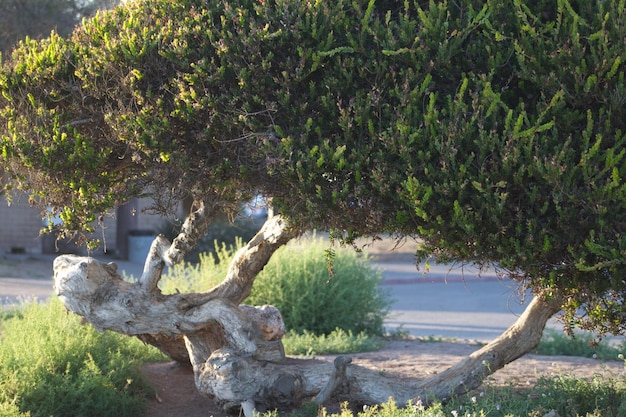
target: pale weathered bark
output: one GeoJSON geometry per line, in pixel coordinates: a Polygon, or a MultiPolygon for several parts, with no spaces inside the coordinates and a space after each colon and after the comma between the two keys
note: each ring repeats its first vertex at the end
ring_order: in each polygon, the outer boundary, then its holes
{"type": "MultiPolygon", "coordinates": [[[[258,405],[267,406],[268,391],[281,386],[280,396],[274,391],[272,399],[291,397],[307,398],[322,403],[332,397],[340,401],[348,401],[353,404],[380,404],[393,397],[398,404],[405,404],[410,400],[420,399],[424,403],[435,400],[444,401],[479,387],[487,376],[527,353],[538,345],[546,322],[561,309],[558,299],[547,299],[541,295],[534,298],[516,322],[498,338],[472,354],[466,359],[445,371],[425,380],[408,382],[385,377],[377,371],[349,364],[349,358],[337,358],[334,365],[312,361],[284,361],[280,363],[254,367],[254,362],[231,351],[216,351],[200,367],[204,383],[220,384],[221,390],[231,393],[231,401],[233,405],[245,398],[252,398],[258,405]]],[[[281,402],[273,402],[269,406],[277,407],[281,402]]],[[[207,389],[200,383],[198,388],[202,391],[207,389]]]]}
{"type": "MultiPolygon", "coordinates": [[[[231,332],[237,329],[248,332],[250,316],[242,314],[237,302],[242,298],[241,292],[248,293],[257,274],[267,262],[274,251],[291,239],[297,232],[288,228],[285,222],[278,216],[269,220],[256,236],[236,254],[230,270],[236,269],[240,271],[239,278],[231,278],[233,274],[229,273],[226,280],[216,288],[206,293],[163,295],[157,287],[164,264],[171,247],[166,238],[159,236],[153,242],[142,275],[135,284],[122,280],[117,271],[117,265],[113,263],[104,264],[92,258],[69,255],[59,256],[54,263],[56,292],[67,308],[82,316],[98,329],[107,329],[130,335],[155,334],[165,336],[169,342],[173,336],[192,333],[218,323],[231,332]],[[222,314],[226,317],[217,321],[222,314]],[[231,301],[228,295],[236,301],[231,301]]],[[[229,340],[239,345],[244,341],[229,340]]]]}
{"type": "MultiPolygon", "coordinates": [[[[409,383],[382,376],[379,372],[353,365],[347,357],[338,358],[334,364],[312,360],[298,360],[285,357],[280,339],[285,331],[279,312],[271,306],[256,308],[238,305],[249,293],[258,272],[262,269],[276,249],[297,235],[279,216],[269,220],[255,237],[236,254],[225,279],[221,284],[206,293],[164,295],[157,289],[164,263],[173,260],[172,251],[176,252],[165,238],[157,237],[153,244],[141,278],[134,284],[121,279],[114,264],[104,264],[90,258],[67,255],[58,257],[54,263],[56,292],[68,309],[82,316],[98,329],[106,329],[137,336],[171,354],[178,360],[189,360],[194,369],[196,385],[200,392],[214,398],[226,408],[242,407],[247,416],[255,409],[292,408],[307,400],[323,404],[331,398],[356,404],[373,404],[385,402],[392,396],[399,405],[415,398],[444,401],[452,396],[478,387],[485,377],[526,353],[537,345],[547,320],[560,309],[559,300],[546,298],[541,294],[531,302],[522,316],[500,337],[455,366],[429,379],[409,383]]],[[[187,230],[195,229],[191,220],[187,230]]]]}
{"type": "Polygon", "coordinates": [[[457,395],[465,393],[480,386],[486,377],[534,349],[539,343],[547,321],[561,309],[561,303],[559,299],[545,294],[540,294],[533,298],[523,313],[512,326],[496,339],[477,351],[461,362],[423,382],[417,387],[423,400],[427,400],[430,396],[444,402],[453,395],[457,395]]]}

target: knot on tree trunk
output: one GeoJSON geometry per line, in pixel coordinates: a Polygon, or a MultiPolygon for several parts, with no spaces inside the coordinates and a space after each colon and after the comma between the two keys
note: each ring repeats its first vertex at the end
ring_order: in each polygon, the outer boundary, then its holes
{"type": "Polygon", "coordinates": [[[347,375],[347,367],[352,361],[352,357],[340,356],[334,360],[334,369],[327,383],[320,391],[315,400],[316,403],[321,404],[325,403],[334,395],[340,393],[344,394],[349,394],[349,383],[347,375]]]}

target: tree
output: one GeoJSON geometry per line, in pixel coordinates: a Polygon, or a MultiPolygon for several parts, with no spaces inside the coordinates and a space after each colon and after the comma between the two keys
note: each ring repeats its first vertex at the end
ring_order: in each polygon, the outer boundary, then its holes
{"type": "Polygon", "coordinates": [[[321,404],[331,396],[363,403],[383,402],[392,394],[399,403],[415,397],[443,399],[476,387],[488,375],[537,346],[546,321],[563,308],[567,324],[619,334],[624,332],[625,163],[624,136],[624,3],[618,0],[601,2],[540,0],[502,5],[496,2],[330,2],[194,0],[129,2],[84,24],[66,40],[55,34],[44,40],[23,42],[0,71],[2,157],[12,176],[10,185],[33,192],[33,201],[54,208],[69,231],[92,231],[99,214],[137,195],[152,195],[157,209],[167,210],[169,202],[190,196],[196,202],[179,235],[171,243],[160,237],[155,240],[139,284],[123,282],[113,266],[68,256],[55,260],[56,290],[66,306],[96,326],[137,336],[194,365],[198,390],[217,397],[225,406],[264,407],[292,406],[312,397],[321,404]],[[508,331],[452,369],[409,387],[338,360],[333,369],[283,361],[280,339],[283,330],[277,310],[241,307],[258,273],[275,249],[310,226],[333,229],[345,239],[386,232],[400,236],[419,235],[425,243],[418,256],[433,254],[445,260],[495,267],[533,290],[535,297],[526,311],[508,331]],[[237,255],[223,283],[205,294],[161,295],[157,286],[164,263],[176,263],[193,246],[216,212],[233,207],[257,191],[271,198],[278,213],[237,255]]]}
{"type": "Polygon", "coordinates": [[[114,0],[79,1],[73,0],[1,0],[0,5],[0,51],[8,51],[14,47],[18,41],[28,36],[35,39],[47,36],[53,29],[63,36],[68,35],[79,22],[84,18],[92,16],[98,9],[111,7],[118,2],[114,0]]]}

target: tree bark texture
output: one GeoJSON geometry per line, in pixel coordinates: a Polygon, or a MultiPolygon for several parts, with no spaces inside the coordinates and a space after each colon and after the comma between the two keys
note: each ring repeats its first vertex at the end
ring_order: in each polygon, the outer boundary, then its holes
{"type": "MultiPolygon", "coordinates": [[[[392,396],[399,405],[413,399],[445,401],[455,394],[461,394],[479,386],[485,377],[526,353],[537,345],[547,320],[560,309],[560,301],[539,295],[533,299],[522,316],[500,337],[451,368],[426,380],[409,383],[382,376],[379,372],[351,364],[349,357],[338,357],[333,364],[322,361],[285,358],[281,340],[285,330],[280,313],[272,306],[254,307],[240,305],[250,292],[256,276],[277,249],[298,234],[279,217],[272,217],[249,243],[236,254],[222,283],[205,293],[163,295],[157,287],[164,264],[179,256],[171,256],[172,246],[164,237],[157,237],[153,243],[141,278],[135,284],[122,280],[114,263],[100,263],[93,258],[68,255],[59,256],[54,263],[56,293],[67,308],[80,315],[97,328],[135,336],[158,347],[178,361],[189,361],[193,367],[196,386],[200,392],[213,398],[226,409],[242,407],[247,416],[255,410],[294,408],[308,400],[323,404],[332,398],[354,404],[376,404],[385,402],[392,396]]],[[[189,221],[188,230],[194,230],[194,223],[189,221]]]]}

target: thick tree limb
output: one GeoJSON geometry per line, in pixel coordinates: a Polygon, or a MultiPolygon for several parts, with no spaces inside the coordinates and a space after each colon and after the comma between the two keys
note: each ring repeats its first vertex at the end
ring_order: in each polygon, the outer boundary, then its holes
{"type": "Polygon", "coordinates": [[[326,362],[285,358],[280,339],[285,331],[279,311],[271,307],[255,308],[237,305],[248,294],[256,276],[276,249],[297,234],[278,217],[268,221],[260,232],[235,257],[225,280],[207,293],[163,295],[157,290],[163,263],[171,247],[165,238],[155,239],[141,279],[135,284],[120,279],[115,263],[105,264],[90,258],[67,255],[58,257],[54,263],[56,292],[67,308],[82,316],[99,329],[108,329],[130,335],[138,335],[152,343],[165,343],[167,348],[179,356],[184,344],[194,371],[197,389],[204,394],[213,397],[226,408],[243,406],[248,415],[256,408],[293,408],[306,401],[326,402],[331,398],[356,404],[375,404],[385,402],[392,396],[400,405],[412,399],[445,401],[454,395],[464,393],[479,386],[485,377],[528,352],[538,344],[547,320],[560,310],[560,300],[539,296],[534,298],[519,319],[500,337],[471,355],[465,360],[428,380],[408,382],[384,377],[376,371],[350,364],[349,358],[339,358],[334,365],[326,362]]]}
{"type": "Polygon", "coordinates": [[[201,238],[207,227],[217,213],[217,208],[199,200],[194,200],[191,211],[185,220],[178,235],[171,244],[165,237],[160,235],[153,241],[144,265],[143,273],[139,281],[146,290],[151,291],[157,290],[158,283],[165,265],[174,265],[182,261],[185,257],[201,238]]]}
{"type": "Polygon", "coordinates": [[[243,302],[249,295],[257,275],[265,266],[274,252],[280,247],[295,237],[301,234],[299,230],[290,228],[286,221],[280,216],[274,216],[267,220],[261,230],[247,244],[236,253],[231,263],[225,279],[222,283],[207,293],[209,297],[225,298],[236,304],[243,302]]]}
{"type": "Polygon", "coordinates": [[[331,396],[336,392],[341,385],[347,383],[347,367],[352,361],[351,357],[341,356],[335,359],[334,364],[334,368],[327,383],[326,384],[315,397],[315,403],[322,404],[330,400],[331,396]]]}
{"type": "MultiPolygon", "coordinates": [[[[242,248],[234,255],[225,278],[219,285],[204,293],[186,294],[185,299],[189,306],[199,305],[216,298],[225,298],[236,304],[240,304],[249,295],[257,275],[265,266],[275,251],[295,237],[301,234],[299,230],[290,228],[286,221],[281,216],[274,216],[267,220],[259,232],[242,248]]],[[[140,280],[144,288],[150,291],[155,289],[163,269],[162,259],[166,258],[172,250],[165,237],[157,237],[152,245],[140,280]]]]}
{"type": "Polygon", "coordinates": [[[188,253],[194,248],[205,232],[208,226],[219,211],[215,204],[211,204],[207,201],[193,200],[191,211],[185,220],[178,235],[165,253],[158,255],[162,256],[162,260],[171,265],[181,262],[188,253]]]}
{"type": "Polygon", "coordinates": [[[147,257],[144,266],[142,274],[138,281],[147,292],[158,291],[158,283],[161,278],[163,270],[166,264],[171,265],[170,259],[168,253],[172,246],[170,242],[163,236],[159,234],[152,243],[147,257]]]}
{"type": "Polygon", "coordinates": [[[141,283],[130,283],[122,280],[117,272],[117,267],[114,263],[104,264],[92,258],[69,255],[63,255],[56,258],[54,262],[56,293],[67,308],[83,317],[99,330],[111,330],[128,335],[149,334],[162,334],[168,336],[198,332],[213,322],[219,322],[224,329],[230,344],[250,353],[254,351],[255,346],[244,334],[251,332],[250,320],[237,306],[224,299],[212,299],[203,304],[189,307],[184,294],[164,295],[153,291],[148,292],[141,283]]]}
{"type": "Polygon", "coordinates": [[[512,326],[496,339],[470,355],[467,359],[427,380],[420,384],[418,394],[424,400],[431,398],[436,398],[440,401],[445,401],[453,395],[463,394],[480,386],[486,377],[534,349],[539,343],[547,321],[555,314],[561,310],[561,300],[557,297],[549,297],[544,294],[540,294],[534,297],[523,313],[512,326]]]}

